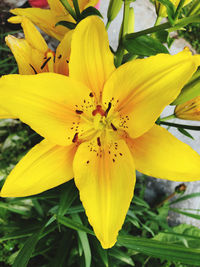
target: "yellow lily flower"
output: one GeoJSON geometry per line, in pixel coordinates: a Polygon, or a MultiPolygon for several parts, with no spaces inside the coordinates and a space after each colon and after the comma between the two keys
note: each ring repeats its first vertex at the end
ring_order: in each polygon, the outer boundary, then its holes
{"type": "MultiPolygon", "coordinates": [[[[25,75],[25,74],[29,75],[34,74],[45,72],[53,72],[65,75],[69,75],[69,70],[68,66],[71,48],[71,39],[73,31],[68,32],[60,43],[57,48],[56,53],[49,49],[43,37],[30,20],[24,17],[13,17],[9,20],[15,23],[21,23],[24,33],[26,39],[20,39],[13,36],[9,34],[5,39],[6,43],[11,50],[16,60],[18,65],[19,73],[25,75]]],[[[16,117],[4,110],[5,109],[0,108],[0,118],[13,118],[16,117]]]]}
{"type": "Polygon", "coordinates": [[[80,22],[73,33],[69,69],[69,77],[53,73],[43,73],[35,75],[10,75],[0,78],[0,102],[3,107],[18,117],[46,139],[29,151],[27,155],[20,161],[7,178],[1,192],[1,197],[18,197],[36,194],[68,181],[73,177],[80,193],[80,197],[91,225],[103,248],[110,248],[115,244],[118,232],[121,228],[133,196],[135,181],[135,168],[144,173],[155,177],[178,181],[194,181],[200,179],[200,156],[188,146],[174,137],[166,129],[154,124],[164,108],[176,98],[183,86],[190,78],[200,64],[200,56],[192,56],[190,52],[186,50],[174,56],[162,54],[144,59],[138,59],[127,63],[116,69],[113,62],[113,55],[109,48],[108,36],[103,23],[99,18],[92,16],[80,22]]]}
{"type": "Polygon", "coordinates": [[[193,120],[200,121],[200,96],[198,96],[182,104],[177,105],[174,112],[174,115],[178,118],[186,120],[193,120]]]}
{"type": "MultiPolygon", "coordinates": [[[[48,3],[50,8],[48,9],[36,8],[20,8],[12,9],[10,12],[15,15],[22,16],[24,16],[28,18],[43,31],[54,38],[59,40],[61,41],[66,33],[70,31],[70,29],[60,25],[59,26],[55,26],[59,21],[63,21],[63,20],[71,22],[75,22],[73,18],[71,16],[65,9],[61,3],[60,0],[48,0],[48,3]]],[[[82,11],[88,7],[91,6],[95,6],[98,2],[100,0],[79,0],[79,3],[80,11],[82,11]]],[[[72,1],[70,0],[69,2],[73,7],[72,1]]]]}
{"type": "MultiPolygon", "coordinates": [[[[166,7],[158,1],[155,2],[157,14],[161,17],[167,17],[167,14],[166,7]]],[[[170,0],[174,5],[176,8],[177,8],[180,2],[180,0],[170,0]]],[[[185,6],[191,2],[193,0],[186,0],[184,4],[184,6],[185,6]]]]}

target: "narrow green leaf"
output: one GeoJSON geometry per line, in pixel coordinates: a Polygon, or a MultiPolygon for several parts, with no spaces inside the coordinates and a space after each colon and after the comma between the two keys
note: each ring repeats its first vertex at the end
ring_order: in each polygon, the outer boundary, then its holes
{"type": "Polygon", "coordinates": [[[145,36],[140,36],[134,39],[125,39],[123,42],[124,45],[126,49],[129,52],[135,55],[144,56],[148,56],[155,55],[159,53],[169,53],[166,47],[157,40],[151,37],[146,35],[147,36],[143,35],[145,36]]]}
{"type": "MultiPolygon", "coordinates": [[[[76,232],[78,232],[78,235],[80,239],[81,244],[83,249],[85,261],[85,265],[86,267],[90,267],[91,263],[91,251],[87,235],[88,234],[80,230],[76,232]]],[[[82,225],[82,222],[80,216],[77,214],[76,214],[72,215],[72,217],[73,221],[77,222],[82,225]]]]}
{"type": "Polygon", "coordinates": [[[157,0],[166,7],[168,17],[169,21],[173,26],[174,23],[175,11],[175,7],[171,1],[169,0],[157,0]]]}
{"type": "Polygon", "coordinates": [[[182,128],[177,128],[179,132],[188,137],[192,139],[195,139],[193,137],[189,132],[182,128]]]}
{"type": "Polygon", "coordinates": [[[24,210],[24,207],[16,206],[12,206],[4,202],[0,202],[0,208],[2,208],[10,211],[11,212],[16,213],[18,214],[27,216],[29,213],[29,211],[28,210],[24,210]]]}
{"type": "Polygon", "coordinates": [[[113,249],[109,250],[109,255],[122,262],[131,266],[135,266],[135,265],[133,261],[129,255],[126,254],[128,253],[123,252],[123,251],[116,248],[111,248],[113,249]]]}
{"type": "Polygon", "coordinates": [[[103,18],[102,14],[95,8],[91,6],[83,10],[80,16],[81,21],[82,20],[87,17],[93,15],[99,16],[99,17],[103,18]]]}
{"type": "Polygon", "coordinates": [[[179,198],[178,198],[170,203],[170,205],[183,201],[187,200],[191,198],[198,197],[200,197],[200,193],[197,192],[197,193],[188,194],[183,196],[179,198]]]}
{"type": "Polygon", "coordinates": [[[56,23],[55,26],[62,25],[60,26],[68,27],[66,28],[73,30],[71,29],[75,29],[76,25],[77,24],[67,21],[60,21],[56,23]]]}
{"type": "Polygon", "coordinates": [[[67,217],[61,216],[57,216],[57,218],[58,222],[64,225],[65,226],[75,230],[78,231],[80,230],[92,235],[94,235],[94,232],[88,228],[79,223],[78,223],[67,217]]]}
{"type": "Polygon", "coordinates": [[[190,217],[195,219],[200,220],[200,215],[186,212],[179,209],[171,208],[170,209],[170,210],[183,215],[190,217]]]}
{"type": "Polygon", "coordinates": [[[41,228],[36,232],[33,235],[27,239],[23,247],[20,251],[16,258],[12,267],[26,267],[30,259],[36,245],[39,239],[40,233],[42,232],[43,228],[41,228]]]}
{"type": "Polygon", "coordinates": [[[154,257],[167,260],[184,263],[186,264],[190,264],[193,266],[199,266],[200,258],[200,251],[195,249],[187,248],[181,246],[169,244],[150,239],[134,237],[132,236],[122,236],[122,235],[118,237],[118,244],[134,251],[140,252],[140,253],[154,257]]]}

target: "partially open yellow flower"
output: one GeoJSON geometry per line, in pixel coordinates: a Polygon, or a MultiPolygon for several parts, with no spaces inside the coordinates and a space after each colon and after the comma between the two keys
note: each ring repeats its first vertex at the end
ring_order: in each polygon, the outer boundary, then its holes
{"type": "MultiPolygon", "coordinates": [[[[71,39],[73,31],[68,32],[60,43],[57,48],[56,53],[50,49],[48,47],[44,39],[40,33],[36,28],[31,21],[25,17],[12,17],[10,20],[14,23],[21,23],[24,33],[26,39],[20,39],[13,36],[9,34],[5,39],[7,44],[11,50],[16,60],[18,65],[19,73],[25,75],[25,74],[29,75],[34,74],[45,72],[53,72],[65,75],[69,75],[69,70],[68,65],[70,56],[71,46],[71,39]]],[[[0,118],[13,118],[13,115],[0,108],[0,118]]]]}
{"type": "Polygon", "coordinates": [[[0,105],[18,117],[46,139],[34,147],[17,165],[7,178],[1,192],[1,197],[15,197],[26,196],[39,193],[63,183],[74,177],[76,185],[80,193],[80,197],[91,225],[103,248],[110,248],[115,244],[118,233],[122,226],[133,195],[135,180],[135,169],[155,177],[178,181],[192,181],[200,179],[200,156],[188,146],[174,137],[166,129],[154,124],[163,109],[176,98],[183,86],[190,78],[200,64],[200,56],[192,56],[190,52],[186,50],[174,56],[162,54],[144,59],[138,59],[127,63],[115,69],[106,31],[103,23],[99,18],[91,16],[80,22],[73,33],[69,69],[69,77],[54,73],[42,73],[34,75],[10,75],[0,78],[0,105]]]}
{"type": "Polygon", "coordinates": [[[176,106],[174,113],[174,115],[178,118],[186,120],[193,120],[200,121],[200,96],[198,96],[182,104],[176,106]]]}
{"type": "MultiPolygon", "coordinates": [[[[167,14],[166,7],[158,1],[156,0],[155,4],[156,6],[156,10],[157,14],[161,17],[167,17],[167,14]]],[[[177,8],[180,2],[180,0],[170,0],[175,6],[177,8]]],[[[184,4],[184,6],[190,3],[192,0],[186,0],[184,4]]]]}
{"type": "MultiPolygon", "coordinates": [[[[71,30],[63,26],[59,25],[60,26],[55,26],[59,21],[63,21],[75,22],[73,18],[71,16],[65,9],[61,3],[60,0],[48,0],[49,5],[50,9],[34,8],[22,8],[12,9],[10,12],[15,15],[24,16],[28,18],[36,25],[42,30],[49,35],[59,40],[63,40],[62,39],[67,32],[71,30]]],[[[80,0],[78,1],[79,3],[80,11],[82,11],[88,7],[91,6],[95,6],[98,2],[100,0],[80,0]]],[[[69,2],[73,7],[73,4],[71,0],[69,2]]]]}

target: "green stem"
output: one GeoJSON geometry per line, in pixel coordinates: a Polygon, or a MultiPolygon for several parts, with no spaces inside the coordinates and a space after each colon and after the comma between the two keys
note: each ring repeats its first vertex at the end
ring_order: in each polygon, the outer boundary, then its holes
{"type": "Polygon", "coordinates": [[[76,14],[73,9],[70,5],[68,1],[69,0],[60,0],[60,1],[65,8],[74,19],[77,20],[76,14]]]}
{"type": "Polygon", "coordinates": [[[160,117],[160,121],[164,121],[169,120],[176,118],[174,114],[171,114],[171,115],[161,118],[160,117]]]}
{"type": "Polygon", "coordinates": [[[76,14],[77,19],[80,18],[80,11],[79,7],[78,0],[73,0],[73,4],[76,14]]]}
{"type": "Polygon", "coordinates": [[[123,21],[122,24],[122,32],[121,37],[120,39],[118,48],[116,54],[116,67],[120,66],[122,62],[124,53],[123,40],[124,39],[128,29],[129,14],[129,10],[130,4],[129,0],[125,0],[124,3],[123,21]]]}
{"type": "Polygon", "coordinates": [[[106,24],[106,29],[107,31],[109,27],[111,23],[112,22],[108,20],[106,24]]]}
{"type": "Polygon", "coordinates": [[[200,131],[200,126],[196,126],[188,125],[173,123],[162,121],[160,121],[160,124],[165,125],[172,127],[181,128],[191,130],[200,131]]]}

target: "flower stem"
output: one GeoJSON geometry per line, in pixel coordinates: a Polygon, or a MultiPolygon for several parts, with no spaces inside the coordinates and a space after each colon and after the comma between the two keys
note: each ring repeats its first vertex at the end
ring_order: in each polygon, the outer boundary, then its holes
{"type": "Polygon", "coordinates": [[[106,24],[106,29],[107,31],[109,27],[111,23],[112,22],[108,20],[106,24]]]}
{"type": "Polygon", "coordinates": [[[181,128],[191,130],[200,131],[200,126],[187,125],[174,123],[162,121],[160,121],[159,124],[166,125],[172,127],[181,128]]]}
{"type": "Polygon", "coordinates": [[[121,65],[123,58],[124,53],[123,40],[124,39],[128,29],[129,14],[129,10],[130,4],[129,0],[125,0],[124,3],[123,21],[122,24],[122,32],[121,37],[120,39],[118,48],[116,54],[116,63],[115,61],[116,67],[117,67],[121,65]]]}
{"type": "Polygon", "coordinates": [[[169,120],[176,118],[174,114],[171,114],[171,115],[161,118],[160,117],[160,121],[164,121],[169,120]]]}

